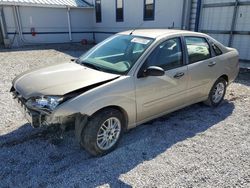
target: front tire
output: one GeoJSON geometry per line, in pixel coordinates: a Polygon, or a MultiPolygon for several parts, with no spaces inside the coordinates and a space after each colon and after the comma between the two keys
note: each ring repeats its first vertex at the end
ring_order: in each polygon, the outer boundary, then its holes
{"type": "Polygon", "coordinates": [[[123,132],[123,126],[124,120],[123,116],[121,112],[115,109],[106,109],[96,113],[93,117],[92,116],[84,129],[81,134],[81,146],[82,146],[90,153],[95,156],[101,156],[106,154],[114,150],[118,143],[120,139],[123,132]]]}
{"type": "Polygon", "coordinates": [[[227,84],[225,80],[226,79],[220,78],[214,83],[214,84],[210,91],[208,98],[205,102],[205,104],[206,104],[212,107],[216,107],[223,101],[226,91],[227,84]]]}

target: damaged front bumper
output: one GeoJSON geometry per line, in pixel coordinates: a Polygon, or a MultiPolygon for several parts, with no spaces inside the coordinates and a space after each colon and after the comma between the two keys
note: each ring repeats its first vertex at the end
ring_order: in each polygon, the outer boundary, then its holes
{"type": "Polygon", "coordinates": [[[15,101],[16,102],[19,109],[23,114],[24,116],[32,126],[32,127],[36,128],[41,127],[47,127],[52,125],[63,124],[68,123],[74,121],[74,117],[73,116],[63,117],[54,117],[52,113],[52,112],[45,111],[37,109],[30,109],[26,104],[27,100],[21,96],[18,92],[13,89],[12,88],[11,92],[15,101]]]}
{"type": "Polygon", "coordinates": [[[18,106],[20,111],[22,112],[24,116],[34,128],[45,126],[49,126],[53,124],[60,124],[62,123],[61,119],[63,119],[58,117],[56,118],[55,118],[49,113],[41,111],[30,109],[25,105],[25,99],[24,99],[19,95],[12,94],[14,95],[14,99],[18,106]]]}

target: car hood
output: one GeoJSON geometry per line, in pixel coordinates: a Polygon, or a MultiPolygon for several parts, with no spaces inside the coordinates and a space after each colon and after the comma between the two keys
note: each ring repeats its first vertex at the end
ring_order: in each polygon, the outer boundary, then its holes
{"type": "Polygon", "coordinates": [[[74,63],[65,63],[61,64],[52,66],[38,69],[31,71],[26,72],[16,77],[13,81],[13,85],[17,92],[21,94],[26,99],[30,97],[44,95],[63,95],[70,92],[86,87],[96,84],[112,80],[119,77],[119,75],[107,73],[99,71],[74,63]]]}

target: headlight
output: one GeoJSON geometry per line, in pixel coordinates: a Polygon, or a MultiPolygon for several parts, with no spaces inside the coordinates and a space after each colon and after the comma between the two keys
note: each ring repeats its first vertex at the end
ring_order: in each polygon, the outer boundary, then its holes
{"type": "Polygon", "coordinates": [[[63,97],[53,96],[41,96],[43,97],[38,97],[29,99],[26,103],[27,106],[31,108],[46,109],[50,111],[54,110],[63,100],[63,97]]]}

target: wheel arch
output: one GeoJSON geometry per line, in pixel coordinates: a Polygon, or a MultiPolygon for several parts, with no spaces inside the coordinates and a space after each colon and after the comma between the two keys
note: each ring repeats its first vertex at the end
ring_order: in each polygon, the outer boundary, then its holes
{"type": "Polygon", "coordinates": [[[228,84],[229,83],[229,79],[228,75],[224,74],[217,79],[218,81],[219,78],[223,78],[227,83],[228,84]]]}
{"type": "Polygon", "coordinates": [[[106,106],[98,110],[91,115],[92,118],[95,114],[96,114],[104,110],[111,109],[115,109],[119,111],[123,116],[125,122],[124,125],[125,130],[129,129],[128,128],[128,121],[129,123],[128,115],[125,109],[119,106],[115,105],[108,105],[110,106],[106,106]]]}

